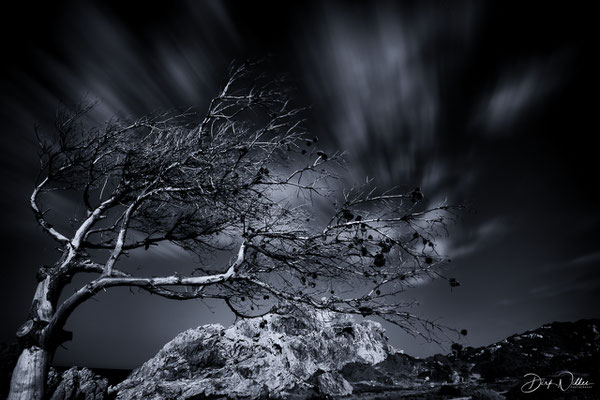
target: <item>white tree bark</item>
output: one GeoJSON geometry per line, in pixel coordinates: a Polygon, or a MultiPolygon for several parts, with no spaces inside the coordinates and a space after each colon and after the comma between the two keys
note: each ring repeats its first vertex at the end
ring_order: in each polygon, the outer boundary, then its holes
{"type": "Polygon", "coordinates": [[[48,351],[35,346],[23,350],[18,360],[12,375],[8,400],[42,400],[44,395],[45,386],[47,373],[51,356],[48,351]]]}

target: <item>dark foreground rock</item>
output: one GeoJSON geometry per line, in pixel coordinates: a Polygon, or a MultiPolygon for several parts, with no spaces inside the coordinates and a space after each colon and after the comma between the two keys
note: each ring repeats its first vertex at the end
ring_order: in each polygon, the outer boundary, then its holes
{"type": "Polygon", "coordinates": [[[108,389],[109,383],[108,379],[102,377],[87,368],[81,368],[73,367],[61,373],[54,369],[51,369],[48,380],[48,392],[52,394],[49,400],[104,400],[108,398],[108,389]]]}

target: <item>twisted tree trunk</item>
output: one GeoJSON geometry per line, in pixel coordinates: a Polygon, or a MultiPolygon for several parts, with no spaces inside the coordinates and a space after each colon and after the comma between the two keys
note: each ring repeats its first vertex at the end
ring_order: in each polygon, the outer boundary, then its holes
{"type": "Polygon", "coordinates": [[[32,346],[24,349],[20,356],[14,369],[12,375],[8,400],[41,400],[44,398],[47,375],[53,352],[36,346],[32,346]]]}
{"type": "Polygon", "coordinates": [[[40,270],[39,280],[31,307],[28,320],[17,330],[16,334],[24,348],[13,371],[8,398],[10,400],[42,400],[45,395],[45,387],[49,369],[56,347],[62,342],[70,339],[70,335],[62,331],[62,327],[49,329],[49,323],[54,316],[57,296],[64,286],[64,282],[55,274],[50,273],[50,269],[43,267],[40,270]]]}

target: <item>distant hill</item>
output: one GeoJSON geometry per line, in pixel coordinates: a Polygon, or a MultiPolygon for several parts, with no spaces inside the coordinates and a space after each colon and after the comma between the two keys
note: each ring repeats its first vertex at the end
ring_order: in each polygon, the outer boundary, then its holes
{"type": "Polygon", "coordinates": [[[454,346],[455,350],[452,354],[444,355],[439,354],[423,359],[419,359],[400,353],[391,354],[381,363],[375,365],[347,364],[340,372],[353,386],[356,398],[366,398],[373,393],[395,393],[395,398],[437,398],[470,397],[484,389],[489,393],[481,398],[493,397],[492,391],[511,399],[562,398],[600,399],[600,333],[600,320],[594,319],[574,322],[556,322],[519,334],[513,335],[497,343],[480,348],[454,346]],[[520,389],[531,380],[533,376],[525,377],[530,372],[553,382],[548,389],[544,385],[532,391],[538,384],[525,388],[526,394],[520,389]],[[583,380],[594,383],[591,388],[568,386],[571,382],[571,376],[567,371],[583,380]],[[561,379],[564,391],[556,386],[561,379]]]}

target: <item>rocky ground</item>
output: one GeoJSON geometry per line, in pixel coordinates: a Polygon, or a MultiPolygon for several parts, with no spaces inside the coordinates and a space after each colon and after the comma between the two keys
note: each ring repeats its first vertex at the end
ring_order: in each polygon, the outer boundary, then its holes
{"type": "MultiPolygon", "coordinates": [[[[388,343],[381,325],[372,321],[356,322],[349,317],[326,313],[315,314],[307,311],[300,311],[286,316],[273,315],[258,319],[240,321],[228,328],[218,325],[207,325],[183,332],[168,343],[151,359],[125,377],[124,373],[76,368],[51,371],[49,383],[52,400],[88,399],[92,400],[115,399],[258,399],[277,398],[297,400],[326,398],[363,399],[542,399],[600,399],[598,384],[600,380],[600,320],[583,320],[572,323],[552,323],[524,333],[513,335],[500,342],[480,348],[453,346],[453,353],[420,359],[395,351],[388,343]],[[528,373],[534,373],[555,383],[549,387],[541,386],[529,394],[520,389],[528,380],[523,377],[528,373]],[[596,384],[591,387],[568,387],[572,379],[563,370],[569,371],[573,376],[596,384]],[[556,384],[560,379],[564,383],[561,391],[556,384]]],[[[6,347],[2,350],[8,354],[12,348],[6,347]]]]}

